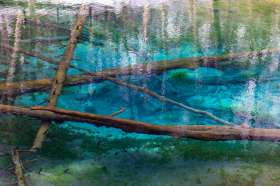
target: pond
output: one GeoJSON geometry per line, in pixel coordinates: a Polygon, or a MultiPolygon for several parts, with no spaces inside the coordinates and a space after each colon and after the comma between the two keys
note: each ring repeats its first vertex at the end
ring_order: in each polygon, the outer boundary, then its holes
{"type": "Polygon", "coordinates": [[[115,2],[111,5],[99,3],[89,3],[84,6],[73,4],[31,0],[27,1],[0,0],[0,90],[1,96],[0,113],[0,150],[4,155],[0,157],[0,185],[15,183],[17,178],[6,170],[12,163],[9,154],[11,148],[28,149],[34,145],[37,132],[43,121],[51,124],[42,146],[34,153],[25,152],[20,154],[27,185],[121,185],[174,185],[280,185],[279,151],[280,128],[280,89],[279,54],[280,44],[280,2],[272,0],[185,0],[139,1],[115,2]],[[91,119],[76,118],[84,113],[90,114],[91,119]],[[130,123],[138,125],[137,121],[146,126],[138,127],[127,127],[130,123]],[[214,128],[213,133],[203,134],[208,130],[207,125],[214,128]],[[68,120],[64,114],[69,111],[76,111],[68,115],[68,120]],[[194,131],[186,127],[194,127],[194,131]]]}

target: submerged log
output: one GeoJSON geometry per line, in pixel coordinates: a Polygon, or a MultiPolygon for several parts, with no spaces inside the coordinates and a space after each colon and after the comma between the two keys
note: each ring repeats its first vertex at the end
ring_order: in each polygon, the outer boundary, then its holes
{"type": "Polygon", "coordinates": [[[190,112],[191,112],[205,116],[219,123],[226,125],[234,125],[234,123],[229,122],[218,117],[211,113],[204,110],[197,109],[174,100],[159,94],[145,87],[143,87],[128,83],[117,79],[108,77],[109,78],[104,78],[118,85],[126,87],[134,90],[145,94],[157,99],[162,102],[168,103],[184,109],[190,112]]]}
{"type": "Polygon", "coordinates": [[[61,122],[66,121],[70,121],[91,124],[98,127],[108,127],[120,129],[126,132],[155,135],[167,135],[176,137],[181,138],[190,138],[202,140],[246,140],[269,141],[280,141],[280,129],[249,128],[245,128],[237,126],[216,126],[194,125],[158,125],[132,120],[116,118],[108,116],[98,115],[87,113],[66,110],[54,108],[37,107],[29,108],[20,107],[5,105],[0,104],[0,112],[8,114],[21,115],[37,118],[43,120],[49,120],[61,122]]]}
{"type": "Polygon", "coordinates": [[[17,178],[17,185],[19,186],[23,186],[27,185],[25,183],[25,179],[23,171],[23,167],[22,163],[20,159],[19,152],[17,149],[14,149],[11,151],[12,161],[15,167],[15,174],[17,178]]]}
{"type": "MultiPolygon", "coordinates": [[[[108,80],[119,85],[127,87],[151,96],[163,102],[166,102],[175,105],[191,112],[192,112],[203,115],[212,119],[220,123],[227,125],[233,125],[233,123],[231,123],[220,118],[208,112],[198,109],[196,109],[178,102],[174,100],[170,99],[158,94],[157,93],[150,90],[149,89],[134,85],[135,84],[130,84],[103,74],[92,73],[80,68],[73,65],[69,64],[69,67],[73,68],[83,73],[91,76],[99,79],[108,80]]],[[[34,55],[37,55],[37,57],[51,64],[57,65],[58,62],[33,52],[23,52],[26,53],[24,54],[29,53],[34,57],[34,55]]],[[[27,90],[21,90],[24,91],[29,91],[27,90]]]]}
{"type": "MultiPolygon", "coordinates": [[[[87,6],[82,5],[79,12],[77,19],[70,36],[70,40],[69,41],[65,52],[62,60],[58,65],[56,75],[52,83],[52,86],[51,91],[49,97],[49,101],[48,106],[51,107],[55,107],[57,103],[59,95],[60,95],[67,75],[67,71],[71,62],[76,45],[77,45],[78,39],[82,31],[84,24],[86,21],[88,10],[87,6]]],[[[42,144],[47,134],[50,125],[49,121],[43,121],[42,125],[39,129],[33,144],[32,149],[37,149],[42,147],[42,144]]]]}
{"type": "MultiPolygon", "coordinates": [[[[235,60],[242,58],[250,58],[267,55],[280,51],[277,49],[266,49],[256,52],[245,52],[241,53],[229,54],[221,56],[203,57],[188,58],[184,59],[166,60],[161,61],[142,64],[131,65],[129,66],[105,70],[89,74],[84,74],[77,76],[69,76],[63,86],[69,86],[86,84],[98,81],[106,80],[100,77],[115,77],[123,75],[134,75],[138,74],[141,75],[149,73],[161,73],[169,70],[181,68],[196,68],[204,66],[216,67],[223,64],[219,62],[235,60]]],[[[11,94],[18,95],[26,93],[40,91],[50,89],[52,83],[52,79],[42,79],[40,80],[36,80],[17,82],[5,84],[0,83],[0,92],[4,94],[7,90],[11,94]]],[[[57,64],[55,60],[51,60],[53,64],[57,64]]],[[[45,59],[48,60],[50,63],[50,59],[45,59]]]]}

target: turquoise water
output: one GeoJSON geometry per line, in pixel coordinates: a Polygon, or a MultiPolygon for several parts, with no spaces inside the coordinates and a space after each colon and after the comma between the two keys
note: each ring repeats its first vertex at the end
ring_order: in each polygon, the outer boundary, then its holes
{"type": "MultiPolygon", "coordinates": [[[[99,128],[82,123],[65,122],[52,128],[40,154],[44,160],[27,165],[26,176],[30,185],[279,185],[279,146],[277,142],[250,142],[246,141],[210,142],[187,139],[175,139],[165,136],[155,136],[123,132],[112,128],[99,128]]],[[[280,18],[279,3],[271,0],[261,1],[222,0],[218,1],[207,0],[203,1],[171,1],[161,3],[153,2],[147,4],[136,1],[129,4],[117,3],[113,8],[97,4],[92,5],[92,10],[77,44],[71,64],[90,72],[97,72],[139,64],[159,63],[163,60],[171,60],[199,57],[220,56],[231,53],[254,52],[266,49],[279,49],[280,18]]],[[[280,112],[279,105],[279,51],[251,58],[247,57],[219,62],[215,65],[198,67],[194,69],[186,68],[174,69],[155,74],[147,72],[117,76],[118,79],[147,88],[159,94],[195,108],[207,111],[224,120],[239,125],[246,125],[259,128],[278,128],[280,112]]],[[[222,125],[209,117],[191,112],[128,88],[119,86],[109,81],[101,81],[75,86],[65,86],[56,107],[84,112],[109,115],[123,107],[125,111],[114,117],[142,121],[159,125],[222,125]]],[[[58,62],[62,57],[67,44],[71,26],[75,21],[76,6],[53,5],[30,1],[29,3],[5,2],[0,6],[1,22],[1,43],[16,46],[25,51],[35,51],[58,62]],[[18,15],[22,15],[22,21],[18,23],[18,15]]],[[[0,83],[29,81],[55,77],[56,65],[50,64],[36,57],[31,57],[20,52],[8,51],[1,46],[0,71],[0,83]],[[13,74],[8,76],[11,65],[13,58],[16,65],[13,74]]],[[[11,146],[30,147],[39,125],[41,121],[25,117],[1,116],[1,142],[6,149],[11,146]],[[28,127],[22,127],[21,122],[28,123],[28,127]]],[[[47,104],[49,91],[37,91],[13,97],[12,105],[28,107],[47,104]]],[[[70,67],[68,76],[83,74],[79,71],[70,67]]],[[[8,160],[4,159],[2,164],[6,164],[8,160]]]]}

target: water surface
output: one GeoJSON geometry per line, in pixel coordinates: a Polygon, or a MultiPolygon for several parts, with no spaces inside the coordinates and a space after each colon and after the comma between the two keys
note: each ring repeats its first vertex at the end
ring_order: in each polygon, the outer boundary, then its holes
{"type": "MultiPolygon", "coordinates": [[[[272,0],[263,1],[259,0],[190,0],[172,1],[116,3],[112,6],[92,3],[90,14],[78,43],[71,64],[90,72],[99,72],[114,68],[126,67],[130,65],[158,63],[165,59],[171,63],[178,59],[187,59],[197,57],[218,56],[266,50],[275,51],[261,56],[247,57],[219,62],[214,65],[205,65],[195,68],[182,68],[169,70],[155,74],[147,70],[130,75],[120,75],[115,78],[149,89],[183,104],[209,112],[226,121],[239,125],[262,128],[278,128],[280,112],[279,103],[279,49],[280,3],[272,0]]],[[[164,136],[154,136],[132,133],[128,134],[116,129],[100,128],[80,123],[65,122],[58,126],[53,126],[41,152],[45,162],[37,162],[31,165],[27,175],[28,181],[32,185],[183,185],[279,185],[279,168],[275,162],[278,162],[279,145],[275,142],[250,142],[246,141],[210,142],[187,139],[175,139],[164,136]],[[43,173],[37,173],[41,168],[43,173]]],[[[68,40],[71,28],[75,21],[78,5],[57,5],[33,1],[25,2],[3,1],[0,7],[0,16],[1,44],[13,47],[12,51],[0,47],[0,83],[13,82],[51,78],[55,76],[56,66],[36,57],[26,55],[18,50],[35,51],[58,62],[62,59],[68,40]]],[[[109,115],[122,107],[126,110],[115,117],[141,121],[161,125],[222,125],[208,117],[187,111],[126,87],[122,87],[108,81],[101,81],[75,86],[65,86],[59,100],[57,107],[66,109],[105,115],[109,115]]],[[[1,124],[1,138],[3,148],[12,145],[27,147],[31,145],[40,121],[26,117],[3,116],[0,120],[1,124]]],[[[14,105],[28,107],[47,104],[49,92],[45,90],[23,94],[10,99],[9,103],[14,105]]],[[[68,77],[84,73],[70,67],[68,77]]]]}

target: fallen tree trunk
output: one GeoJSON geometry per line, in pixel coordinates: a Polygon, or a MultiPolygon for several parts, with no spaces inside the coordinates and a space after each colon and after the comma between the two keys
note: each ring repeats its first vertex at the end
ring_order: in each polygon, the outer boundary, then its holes
{"type": "MultiPolygon", "coordinates": [[[[161,101],[169,103],[175,105],[191,112],[204,115],[220,123],[227,125],[233,125],[233,123],[231,123],[220,118],[208,112],[198,109],[196,109],[178,102],[174,100],[167,98],[152,91],[146,88],[124,82],[115,78],[110,77],[108,76],[104,76],[104,74],[100,75],[97,75],[97,73],[92,73],[80,68],[73,65],[69,64],[69,68],[70,67],[93,77],[105,80],[108,80],[116,84],[130,88],[135,90],[149,95],[161,101]]],[[[39,53],[37,56],[41,59],[42,59],[46,62],[56,65],[59,63],[55,61],[46,57],[42,56],[39,53]]],[[[34,56],[36,53],[29,52],[30,53],[34,56]]],[[[27,52],[25,52],[25,53],[29,53],[27,52]]]]}
{"type": "MultiPolygon", "coordinates": [[[[142,75],[146,73],[161,73],[172,69],[183,68],[197,68],[201,66],[219,66],[220,62],[243,58],[250,58],[259,56],[268,55],[273,53],[279,51],[278,49],[268,49],[257,52],[246,52],[234,54],[229,54],[221,56],[205,57],[201,57],[181,59],[171,60],[166,60],[144,64],[138,64],[120,68],[110,69],[89,74],[85,74],[73,76],[69,76],[65,82],[63,86],[69,86],[87,84],[93,82],[106,80],[101,76],[106,77],[115,77],[123,75],[135,75],[137,74],[142,75]]],[[[0,83],[0,92],[4,94],[7,90],[10,94],[19,95],[26,93],[40,91],[50,89],[52,83],[52,79],[39,79],[41,80],[36,80],[17,82],[6,84],[0,83]]],[[[55,60],[51,60],[53,64],[57,64],[55,60]]],[[[47,61],[50,62],[50,60],[47,61]]]]}
{"type": "MultiPolygon", "coordinates": [[[[59,96],[61,93],[67,75],[67,71],[71,62],[76,45],[78,41],[78,37],[79,37],[82,31],[83,26],[86,21],[88,11],[86,6],[82,5],[79,12],[77,19],[70,36],[70,40],[69,41],[65,52],[62,60],[58,65],[56,75],[52,83],[52,86],[49,97],[49,101],[48,106],[51,107],[55,107],[57,103],[59,96]]],[[[50,125],[49,121],[43,121],[41,126],[38,131],[32,147],[33,150],[37,149],[42,147],[42,144],[47,134],[50,125]]]]}
{"type": "Polygon", "coordinates": [[[6,105],[0,105],[0,113],[29,116],[43,120],[58,121],[58,122],[69,121],[85,123],[91,124],[98,127],[108,127],[120,129],[126,132],[130,132],[137,133],[155,135],[166,135],[183,138],[190,138],[202,140],[248,140],[271,141],[280,141],[280,129],[247,128],[244,128],[236,126],[216,126],[194,125],[182,125],[178,126],[170,125],[156,125],[132,120],[115,118],[113,117],[80,112],[53,108],[33,107],[33,109],[6,105]]]}
{"type": "Polygon", "coordinates": [[[216,116],[211,113],[204,110],[197,109],[192,107],[176,101],[172,99],[168,98],[153,91],[147,88],[139,86],[122,81],[115,78],[113,78],[107,77],[109,78],[104,78],[118,85],[126,87],[145,94],[155,98],[162,102],[168,103],[184,109],[190,112],[191,112],[205,116],[219,123],[226,125],[234,125],[234,123],[229,122],[220,118],[216,116]]]}
{"type": "Polygon", "coordinates": [[[14,170],[15,168],[15,174],[17,178],[17,185],[19,186],[23,186],[27,185],[25,183],[25,179],[23,171],[23,166],[21,160],[20,161],[19,151],[15,149],[14,149],[11,151],[12,161],[15,167],[14,170]]]}

